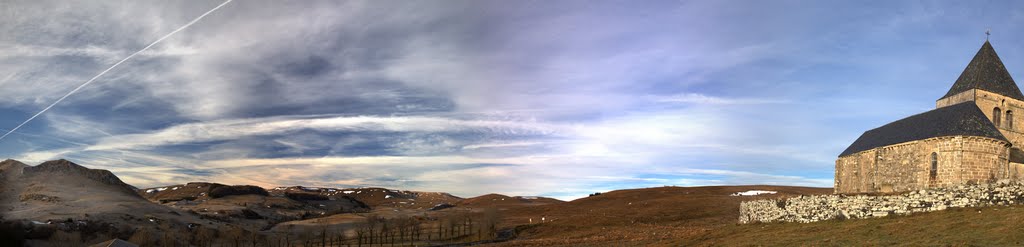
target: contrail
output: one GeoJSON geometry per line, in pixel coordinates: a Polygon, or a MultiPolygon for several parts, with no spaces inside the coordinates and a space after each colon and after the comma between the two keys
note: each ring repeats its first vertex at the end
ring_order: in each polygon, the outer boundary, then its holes
{"type": "Polygon", "coordinates": [[[203,18],[234,0],[226,0],[226,1],[204,13],[186,24],[171,32],[163,36],[141,49],[131,54],[93,77],[54,102],[6,133],[0,137],[1,140],[47,111],[68,97],[91,83],[97,79],[126,61],[143,52],[173,35],[178,32],[194,24],[203,18]]]}

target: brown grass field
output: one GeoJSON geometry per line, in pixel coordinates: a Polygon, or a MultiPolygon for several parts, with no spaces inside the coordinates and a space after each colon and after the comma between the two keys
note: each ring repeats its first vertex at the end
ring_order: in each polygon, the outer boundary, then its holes
{"type": "Polygon", "coordinates": [[[738,206],[740,201],[774,197],[784,197],[802,194],[826,194],[832,191],[828,188],[817,188],[774,186],[724,186],[720,187],[668,187],[614,191],[561,204],[512,209],[505,211],[506,225],[519,225],[519,236],[514,240],[489,246],[894,246],[1021,246],[1024,242],[1024,206],[1012,206],[977,208],[959,208],[937,212],[869,219],[839,220],[810,223],[737,224],[738,206]],[[762,196],[728,196],[732,193],[752,189],[779,191],[778,195],[762,196]],[[536,223],[537,215],[545,215],[550,222],[536,223]],[[535,220],[535,224],[527,224],[531,216],[535,220]]]}

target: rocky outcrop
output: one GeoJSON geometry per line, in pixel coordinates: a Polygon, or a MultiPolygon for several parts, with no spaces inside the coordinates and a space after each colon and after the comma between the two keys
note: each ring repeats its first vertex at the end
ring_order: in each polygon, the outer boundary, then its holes
{"type": "Polygon", "coordinates": [[[743,224],[757,222],[811,222],[835,219],[853,219],[879,217],[943,210],[956,207],[975,207],[1018,204],[1024,203],[1024,183],[1016,181],[1001,181],[997,183],[974,185],[963,185],[917,191],[896,195],[828,195],[802,196],[791,198],[748,201],[741,203],[739,222],[743,224]]]}

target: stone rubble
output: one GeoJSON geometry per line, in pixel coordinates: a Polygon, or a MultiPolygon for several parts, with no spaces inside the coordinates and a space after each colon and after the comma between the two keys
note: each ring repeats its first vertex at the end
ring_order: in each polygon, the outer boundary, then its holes
{"type": "Polygon", "coordinates": [[[1018,204],[1024,203],[1024,182],[1004,180],[996,183],[973,185],[963,185],[914,191],[897,195],[884,195],[880,196],[862,195],[824,195],[802,196],[785,199],[769,199],[741,202],[739,223],[744,224],[756,222],[798,222],[805,223],[836,219],[857,219],[935,211],[958,207],[976,207],[1018,204]]]}

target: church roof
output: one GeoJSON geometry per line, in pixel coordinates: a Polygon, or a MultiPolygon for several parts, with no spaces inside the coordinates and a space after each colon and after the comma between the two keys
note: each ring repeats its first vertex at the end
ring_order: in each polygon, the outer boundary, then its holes
{"type": "Polygon", "coordinates": [[[986,41],[968,65],[954,84],[942,99],[972,89],[978,89],[987,91],[1024,101],[1024,95],[1011,77],[1009,73],[989,42],[986,41]]]}
{"type": "Polygon", "coordinates": [[[992,138],[1009,142],[989,120],[979,108],[971,101],[961,103],[936,109],[908,117],[865,132],[844,151],[839,155],[840,157],[875,148],[906,142],[936,137],[951,136],[975,136],[992,138]]]}

